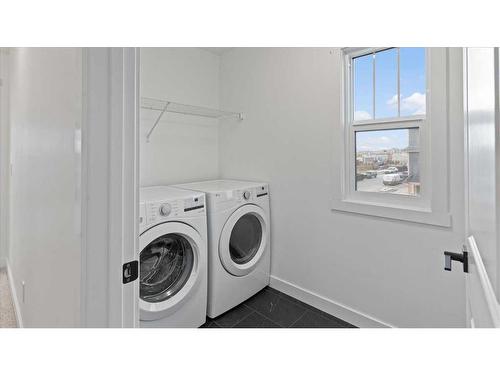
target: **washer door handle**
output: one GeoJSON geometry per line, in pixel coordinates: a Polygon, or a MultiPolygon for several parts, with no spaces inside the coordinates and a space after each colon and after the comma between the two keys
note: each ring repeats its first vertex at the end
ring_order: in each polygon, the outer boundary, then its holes
{"type": "Polygon", "coordinates": [[[123,264],[123,275],[122,273],[123,279],[123,284],[126,284],[136,280],[138,277],[138,262],[139,261],[136,260],[123,264]]]}

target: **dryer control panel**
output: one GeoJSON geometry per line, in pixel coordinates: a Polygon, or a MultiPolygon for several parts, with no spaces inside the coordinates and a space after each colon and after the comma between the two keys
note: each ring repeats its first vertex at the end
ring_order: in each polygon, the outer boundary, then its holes
{"type": "Polygon", "coordinates": [[[268,196],[268,186],[266,185],[261,185],[263,186],[254,187],[246,189],[244,189],[236,190],[234,195],[238,203],[250,202],[258,200],[258,199],[263,197],[268,196]]]}
{"type": "Polygon", "coordinates": [[[214,203],[221,207],[230,207],[235,204],[240,205],[247,203],[258,203],[264,199],[268,199],[269,193],[268,185],[262,185],[242,189],[232,190],[223,192],[219,192],[214,195],[214,203]]]}

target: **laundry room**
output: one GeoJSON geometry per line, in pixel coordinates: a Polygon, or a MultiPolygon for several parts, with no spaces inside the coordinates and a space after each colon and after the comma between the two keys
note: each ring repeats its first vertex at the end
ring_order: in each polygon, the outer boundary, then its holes
{"type": "Polygon", "coordinates": [[[497,276],[495,147],[484,147],[482,113],[488,108],[488,140],[496,130],[495,59],[499,51],[493,48],[413,47],[140,47],[134,48],[0,48],[1,105],[0,200],[0,255],[1,327],[287,328],[469,327],[473,313],[475,326],[494,324],[483,296],[491,296],[500,280],[497,276]],[[479,260],[480,246],[488,259],[482,279],[465,277],[479,260]],[[474,300],[465,292],[474,286],[484,291],[474,300]],[[491,287],[478,286],[479,281],[491,278],[491,287]]]}
{"type": "MultiPolygon", "coordinates": [[[[335,48],[140,48],[140,140],[141,234],[163,222],[182,222],[196,228],[196,214],[207,216],[207,317],[189,322],[175,320],[175,311],[190,311],[201,307],[189,307],[197,297],[186,289],[200,287],[189,275],[203,259],[193,254],[197,241],[178,239],[156,240],[166,233],[140,240],[141,326],[198,326],[215,328],[268,327],[346,328],[351,327],[460,327],[465,322],[460,273],[443,271],[443,250],[460,248],[464,238],[463,133],[461,128],[446,126],[429,130],[421,125],[427,116],[443,123],[462,121],[462,50],[442,48],[345,49],[335,48]],[[379,159],[377,168],[373,162],[356,176],[355,195],[362,185],[373,191],[363,195],[374,201],[360,202],[361,195],[345,198],[346,142],[350,142],[343,129],[345,58],[351,54],[361,66],[364,55],[377,60],[378,70],[395,73],[379,91],[401,90],[401,100],[387,104],[390,122],[378,126],[371,137],[368,118],[361,118],[358,129],[365,132],[367,153],[357,152],[355,159],[391,152],[392,164],[379,159]],[[420,196],[420,181],[411,181],[418,163],[425,185],[420,196]],[[408,148],[421,157],[408,168],[408,148]],[[242,212],[236,219],[230,216],[246,206],[258,208],[258,212],[242,212]],[[158,190],[160,186],[184,190],[184,195],[158,190]],[[415,128],[420,130],[420,147],[412,145],[415,128]],[[428,157],[431,151],[438,156],[431,168],[428,157]],[[406,180],[393,183],[384,174],[406,180]],[[221,206],[226,214],[218,214],[221,206]]],[[[373,74],[365,66],[364,75],[373,74]]]]}

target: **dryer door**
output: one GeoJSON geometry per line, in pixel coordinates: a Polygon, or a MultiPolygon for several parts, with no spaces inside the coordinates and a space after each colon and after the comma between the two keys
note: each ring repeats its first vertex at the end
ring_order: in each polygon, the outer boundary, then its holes
{"type": "Polygon", "coordinates": [[[140,320],[155,320],[171,314],[179,308],[189,297],[199,282],[199,267],[200,251],[203,247],[203,241],[200,235],[189,225],[177,222],[170,222],[161,224],[149,229],[140,236],[140,303],[140,320]]]}
{"type": "Polygon", "coordinates": [[[223,267],[230,273],[236,276],[243,276],[248,274],[256,267],[266,248],[268,239],[269,224],[266,213],[258,206],[252,204],[248,204],[237,209],[229,218],[225,224],[222,231],[219,243],[219,254],[223,267]]]}

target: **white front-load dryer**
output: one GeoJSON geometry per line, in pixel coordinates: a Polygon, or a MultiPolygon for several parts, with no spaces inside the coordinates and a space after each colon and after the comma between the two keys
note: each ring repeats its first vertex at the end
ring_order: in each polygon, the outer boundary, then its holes
{"type": "Polygon", "coordinates": [[[181,188],[204,192],[207,199],[208,237],[208,258],[209,270],[207,315],[213,318],[236,306],[252,296],[269,284],[270,276],[270,226],[269,191],[267,183],[224,180],[218,180],[176,185],[181,188]]]}
{"type": "Polygon", "coordinates": [[[205,323],[207,299],[207,228],[205,198],[205,194],[164,186],[140,188],[140,253],[139,257],[140,269],[140,327],[159,328],[195,328],[205,323]]]}

